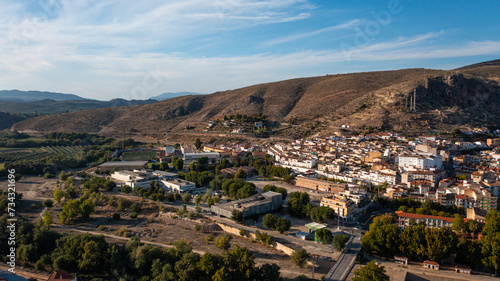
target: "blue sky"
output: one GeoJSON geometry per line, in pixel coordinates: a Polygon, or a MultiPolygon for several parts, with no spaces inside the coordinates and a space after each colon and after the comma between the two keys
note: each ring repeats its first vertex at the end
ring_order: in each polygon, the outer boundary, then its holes
{"type": "Polygon", "coordinates": [[[473,63],[500,58],[500,1],[426,1],[394,0],[372,1],[252,0],[188,0],[176,1],[160,0],[140,1],[118,0],[84,1],[72,0],[0,0],[0,76],[0,89],[41,90],[76,94],[84,97],[105,100],[119,97],[129,99],[144,99],[166,92],[189,91],[207,93],[292,78],[331,74],[422,67],[427,68],[450,69],[473,63]]]}

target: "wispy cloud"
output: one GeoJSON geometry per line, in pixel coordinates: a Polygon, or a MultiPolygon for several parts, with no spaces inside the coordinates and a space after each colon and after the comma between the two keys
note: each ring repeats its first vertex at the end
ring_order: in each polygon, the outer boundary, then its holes
{"type": "MultiPolygon", "coordinates": [[[[295,46],[298,41],[308,38],[317,39],[341,30],[345,31],[364,24],[364,20],[352,19],[336,25],[274,39],[269,41],[269,36],[263,36],[254,42],[256,46],[269,48],[258,48],[258,53],[232,51],[240,46],[239,40],[252,40],[257,37],[247,38],[245,33],[248,29],[263,30],[269,25],[274,25],[314,17],[317,7],[308,0],[197,0],[171,1],[157,0],[143,1],[121,0],[83,1],[57,0],[62,5],[55,16],[43,18],[43,8],[36,12],[29,12],[28,2],[0,1],[0,61],[1,88],[6,89],[14,88],[59,91],[100,99],[110,99],[116,97],[131,99],[147,98],[164,92],[185,90],[206,93],[249,85],[268,81],[338,72],[355,71],[352,62],[377,62],[380,67],[387,61],[450,58],[500,54],[500,41],[490,40],[469,40],[459,44],[447,40],[448,31],[422,32],[413,36],[378,36],[364,46],[345,48],[331,44],[311,50],[290,48],[289,54],[278,53],[273,50],[272,46],[289,44],[295,46]],[[163,82],[153,89],[139,95],[132,90],[138,85],[142,85],[145,76],[152,72],[163,82]],[[217,54],[203,54],[206,48],[217,54]],[[348,51],[350,60],[345,59],[348,51]]],[[[352,36],[342,39],[348,43],[352,36]]]]}
{"type": "Polygon", "coordinates": [[[294,34],[289,36],[283,37],[269,41],[264,44],[266,46],[270,46],[287,43],[298,40],[306,38],[315,36],[320,34],[343,29],[349,29],[361,24],[363,21],[359,19],[355,19],[344,23],[324,28],[308,32],[298,34],[294,34]]]}

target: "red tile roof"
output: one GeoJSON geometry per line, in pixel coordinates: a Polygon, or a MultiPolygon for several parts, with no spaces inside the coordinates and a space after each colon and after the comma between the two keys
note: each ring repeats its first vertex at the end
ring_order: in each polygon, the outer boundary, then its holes
{"type": "MultiPolygon", "coordinates": [[[[406,218],[421,219],[425,218],[436,219],[442,220],[453,224],[454,218],[428,215],[417,214],[409,213],[401,211],[396,211],[395,213],[400,217],[406,218]]],[[[464,222],[466,222],[470,219],[464,219],[464,222]]]]}
{"type": "Polygon", "coordinates": [[[70,281],[76,278],[64,270],[55,270],[57,271],[53,271],[51,275],[47,281],[57,281],[55,280],[62,281],[70,281]]]}

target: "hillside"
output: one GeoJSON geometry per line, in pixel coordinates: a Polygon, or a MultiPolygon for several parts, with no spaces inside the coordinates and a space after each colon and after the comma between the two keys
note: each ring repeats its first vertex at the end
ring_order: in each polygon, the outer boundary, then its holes
{"type": "Polygon", "coordinates": [[[20,116],[12,115],[8,113],[0,112],[0,130],[7,129],[9,128],[15,123],[25,119],[25,118],[20,116]]]}
{"type": "Polygon", "coordinates": [[[183,96],[148,105],[114,108],[108,108],[33,118],[15,124],[13,128],[19,130],[95,132],[108,135],[119,134],[134,131],[144,133],[160,133],[182,131],[188,125],[200,129],[205,127],[208,120],[221,119],[226,115],[238,114],[252,116],[262,114],[275,121],[285,121],[293,117],[298,120],[299,125],[283,131],[283,135],[294,136],[317,133],[326,134],[334,132],[342,125],[349,125],[356,130],[363,130],[369,127],[377,129],[392,129],[398,131],[423,132],[434,130],[449,130],[457,126],[480,126],[485,125],[496,126],[500,125],[500,65],[481,65],[460,70],[449,71],[425,69],[413,69],[333,75],[289,80],[255,85],[239,89],[204,95],[183,96]],[[414,113],[409,104],[415,90],[416,104],[414,113]]]}
{"type": "Polygon", "coordinates": [[[85,110],[95,109],[109,107],[150,104],[158,101],[155,100],[132,100],[116,99],[109,101],[85,100],[64,100],[58,101],[50,99],[45,99],[45,100],[21,102],[3,101],[0,104],[0,112],[30,114],[35,114],[40,115],[62,113],[85,110]]]}
{"type": "Polygon", "coordinates": [[[200,94],[192,92],[167,92],[169,93],[164,93],[157,96],[151,97],[151,99],[159,101],[163,101],[164,100],[182,96],[193,95],[200,95],[200,94]]]}

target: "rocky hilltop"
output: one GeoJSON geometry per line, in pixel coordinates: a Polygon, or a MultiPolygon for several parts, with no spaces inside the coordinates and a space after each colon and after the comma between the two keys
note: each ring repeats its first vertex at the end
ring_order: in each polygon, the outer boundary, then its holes
{"type": "Polygon", "coordinates": [[[14,124],[13,129],[20,130],[92,132],[109,135],[119,134],[131,131],[145,133],[160,133],[181,131],[187,126],[203,128],[208,120],[222,119],[224,115],[244,114],[248,116],[266,115],[268,119],[282,122],[294,117],[298,125],[284,131],[285,134],[321,133],[326,134],[333,132],[344,124],[359,131],[369,127],[376,129],[416,132],[424,132],[434,130],[450,130],[458,126],[500,126],[500,69],[499,60],[453,70],[411,69],[321,76],[321,77],[302,78],[256,85],[234,90],[219,92],[208,95],[191,95],[174,98],[152,104],[126,107],[116,107],[91,110],[28,119],[14,124]]]}

